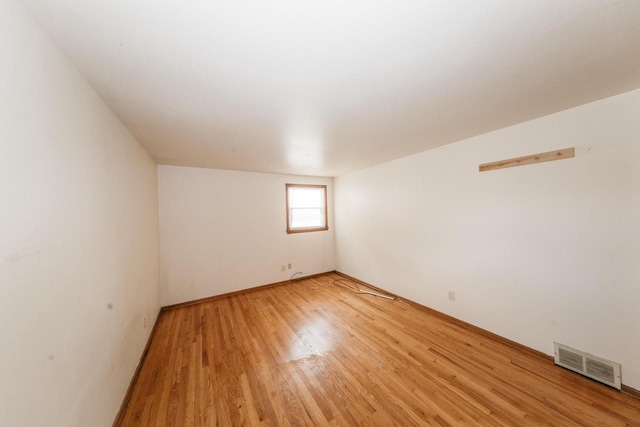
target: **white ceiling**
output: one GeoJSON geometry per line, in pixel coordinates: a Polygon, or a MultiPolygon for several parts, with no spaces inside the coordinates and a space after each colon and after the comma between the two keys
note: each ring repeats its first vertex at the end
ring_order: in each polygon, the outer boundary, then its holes
{"type": "Polygon", "coordinates": [[[335,176],[640,87],[640,0],[273,0],[269,1],[153,0],[22,0],[27,7],[140,142],[160,164],[324,176],[335,176]]]}

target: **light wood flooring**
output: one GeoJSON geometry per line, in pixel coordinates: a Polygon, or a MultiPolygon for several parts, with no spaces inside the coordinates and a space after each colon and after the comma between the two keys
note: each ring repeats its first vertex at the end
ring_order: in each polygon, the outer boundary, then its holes
{"type": "Polygon", "coordinates": [[[640,400],[555,366],[549,358],[437,313],[404,302],[354,294],[332,284],[340,276],[329,274],[280,286],[249,292],[162,312],[157,329],[122,421],[122,426],[303,426],[307,425],[372,426],[526,426],[530,425],[575,426],[640,426],[640,400]]]}

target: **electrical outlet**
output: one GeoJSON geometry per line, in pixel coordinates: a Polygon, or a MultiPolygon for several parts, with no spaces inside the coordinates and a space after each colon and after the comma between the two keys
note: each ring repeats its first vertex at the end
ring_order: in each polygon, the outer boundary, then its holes
{"type": "Polygon", "coordinates": [[[448,294],[448,299],[452,301],[456,301],[456,295],[454,291],[449,291],[448,294]]]}
{"type": "Polygon", "coordinates": [[[282,272],[286,271],[286,268],[284,264],[283,266],[282,264],[281,269],[282,272]]]}
{"type": "Polygon", "coordinates": [[[292,263],[288,263],[288,269],[291,269],[292,267],[292,263]]]}

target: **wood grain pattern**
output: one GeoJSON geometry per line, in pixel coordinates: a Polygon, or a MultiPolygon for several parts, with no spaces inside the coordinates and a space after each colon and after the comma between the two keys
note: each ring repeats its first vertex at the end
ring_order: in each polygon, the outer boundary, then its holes
{"type": "Polygon", "coordinates": [[[301,426],[305,425],[454,426],[463,425],[486,426],[564,425],[640,426],[640,400],[555,366],[544,356],[481,333],[477,330],[407,303],[354,294],[331,284],[339,275],[329,274],[161,312],[158,327],[122,421],[122,426],[301,426]]]}
{"type": "Polygon", "coordinates": [[[526,165],[543,162],[558,160],[569,158],[573,158],[575,154],[575,149],[573,147],[531,155],[514,158],[493,162],[481,164],[479,166],[479,172],[526,165]]]}

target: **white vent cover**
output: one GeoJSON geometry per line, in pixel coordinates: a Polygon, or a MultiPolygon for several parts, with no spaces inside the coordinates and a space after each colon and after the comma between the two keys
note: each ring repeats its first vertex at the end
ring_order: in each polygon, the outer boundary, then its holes
{"type": "Polygon", "coordinates": [[[621,388],[621,365],[617,363],[572,348],[565,345],[554,342],[555,364],[576,372],[620,390],[621,388]]]}

